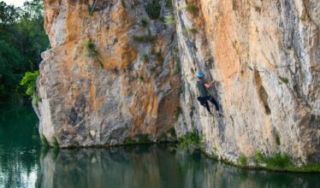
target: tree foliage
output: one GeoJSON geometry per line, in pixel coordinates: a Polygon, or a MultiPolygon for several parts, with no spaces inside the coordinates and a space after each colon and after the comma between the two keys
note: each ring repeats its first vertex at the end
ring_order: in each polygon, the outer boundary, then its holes
{"type": "Polygon", "coordinates": [[[25,89],[25,94],[29,96],[37,95],[36,94],[36,81],[39,75],[39,71],[36,71],[32,72],[26,72],[21,81],[20,80],[20,85],[24,87],[25,87],[26,91],[25,89]]]}
{"type": "Polygon", "coordinates": [[[22,99],[24,94],[24,91],[18,87],[19,83],[25,72],[32,71],[30,72],[36,71],[41,60],[40,53],[48,48],[49,42],[43,27],[43,4],[42,0],[32,0],[24,3],[24,7],[16,7],[8,5],[4,2],[0,2],[0,105],[12,101],[17,101],[17,98],[22,99]]]}

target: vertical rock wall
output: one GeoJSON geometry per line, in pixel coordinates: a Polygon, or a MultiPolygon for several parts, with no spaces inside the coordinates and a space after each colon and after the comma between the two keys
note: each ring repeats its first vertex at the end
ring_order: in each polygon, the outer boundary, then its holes
{"type": "Polygon", "coordinates": [[[258,152],[268,155],[279,153],[287,154],[298,164],[320,162],[320,32],[320,2],[313,0],[178,0],[147,1],[137,0],[128,1],[121,0],[45,0],[45,26],[51,42],[51,49],[43,53],[44,60],[41,64],[41,74],[38,85],[41,100],[39,107],[41,115],[40,124],[40,134],[52,145],[59,144],[60,147],[81,146],[114,145],[138,142],[175,140],[175,131],[179,137],[186,133],[195,131],[201,135],[205,152],[237,164],[240,155],[248,157],[253,156],[258,152]],[[200,70],[204,71],[209,81],[215,81],[215,87],[209,92],[219,100],[224,116],[210,115],[196,100],[197,96],[195,72],[200,70]],[[171,13],[176,20],[172,21],[171,13]]]}
{"type": "Polygon", "coordinates": [[[237,163],[240,155],[250,157],[259,152],[269,155],[280,153],[289,154],[297,163],[310,162],[320,162],[320,89],[320,52],[319,13],[320,1],[295,1],[281,0],[277,1],[243,0],[239,1],[231,0],[208,0],[194,1],[176,0],[177,34],[182,70],[182,78],[184,91],[181,97],[186,125],[179,129],[183,131],[197,130],[202,134],[205,141],[205,150],[209,153],[230,161],[237,163]],[[195,85],[194,71],[202,70],[206,73],[208,80],[216,81],[216,88],[211,93],[219,99],[224,115],[223,119],[216,114],[213,118],[196,100],[197,93],[195,85]],[[197,29],[193,33],[191,29],[197,29]]]}

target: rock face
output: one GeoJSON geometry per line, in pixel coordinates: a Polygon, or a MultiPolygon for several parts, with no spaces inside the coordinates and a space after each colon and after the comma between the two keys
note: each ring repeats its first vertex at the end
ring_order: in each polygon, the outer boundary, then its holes
{"type": "MultiPolygon", "coordinates": [[[[45,2],[45,27],[49,36],[52,48],[43,54],[43,61],[40,67],[41,75],[38,89],[41,100],[39,107],[41,113],[40,126],[40,134],[52,145],[57,144],[61,147],[82,146],[113,145],[136,142],[143,142],[175,139],[174,130],[174,125],[176,121],[175,113],[179,105],[179,89],[180,83],[178,75],[174,73],[175,64],[174,53],[175,42],[174,27],[166,27],[164,23],[159,20],[145,19],[149,17],[144,10],[146,4],[135,1],[126,2],[117,0],[111,1],[89,1],[51,0],[45,2]]],[[[159,6],[166,6],[163,1],[159,6]]],[[[158,12],[160,17],[165,12],[158,12]]]]}
{"type": "Polygon", "coordinates": [[[81,146],[114,145],[136,142],[172,140],[187,133],[195,131],[201,135],[205,151],[210,154],[237,164],[240,156],[252,157],[258,152],[268,155],[279,153],[287,154],[298,164],[320,162],[320,20],[320,2],[316,0],[241,0],[172,0],[153,1],[97,0],[87,1],[45,0],[45,26],[51,42],[51,49],[43,53],[43,61],[40,67],[41,74],[38,84],[38,89],[41,100],[38,106],[40,111],[40,134],[52,145],[57,144],[61,147],[81,146]],[[215,81],[215,87],[210,91],[218,100],[222,108],[223,116],[209,114],[197,101],[197,95],[195,72],[200,70],[204,71],[209,81],[215,81]]]}
{"type": "Polygon", "coordinates": [[[182,78],[184,89],[181,101],[183,106],[184,118],[187,125],[192,125],[202,133],[205,141],[206,151],[219,157],[236,163],[239,155],[252,156],[259,151],[268,155],[276,153],[284,153],[290,155],[297,163],[310,162],[320,162],[320,73],[320,48],[319,15],[320,1],[297,1],[282,0],[252,1],[218,0],[186,1],[181,0],[174,3],[178,10],[193,5],[195,10],[193,15],[186,11],[177,11],[177,32],[182,71],[182,78]],[[212,117],[201,108],[195,99],[196,95],[196,90],[194,82],[194,70],[206,70],[208,77],[216,82],[216,95],[223,109],[224,118],[212,117]],[[191,36],[185,35],[185,31],[191,28],[197,28],[197,33],[191,36]]]}

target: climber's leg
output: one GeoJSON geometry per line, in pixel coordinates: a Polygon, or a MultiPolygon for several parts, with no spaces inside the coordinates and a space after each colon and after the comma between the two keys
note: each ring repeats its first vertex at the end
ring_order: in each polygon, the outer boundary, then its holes
{"type": "Polygon", "coordinates": [[[207,108],[208,112],[211,113],[209,105],[207,101],[207,97],[199,97],[197,98],[201,105],[207,108]]]}
{"type": "Polygon", "coordinates": [[[219,103],[211,96],[208,96],[208,100],[215,106],[216,111],[220,111],[219,103]]]}

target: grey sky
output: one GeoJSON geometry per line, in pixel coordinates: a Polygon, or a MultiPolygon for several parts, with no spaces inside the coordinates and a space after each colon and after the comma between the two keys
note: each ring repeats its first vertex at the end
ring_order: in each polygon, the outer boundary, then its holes
{"type": "Polygon", "coordinates": [[[18,6],[22,6],[25,1],[26,0],[0,0],[1,1],[3,1],[8,4],[18,6]]]}

